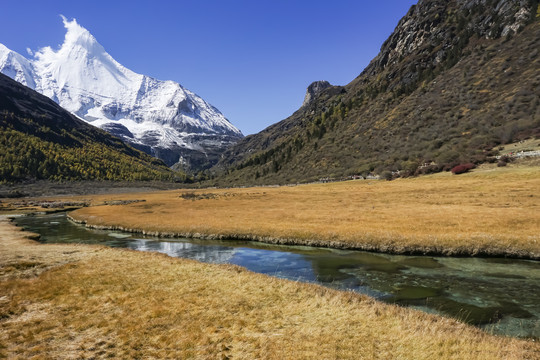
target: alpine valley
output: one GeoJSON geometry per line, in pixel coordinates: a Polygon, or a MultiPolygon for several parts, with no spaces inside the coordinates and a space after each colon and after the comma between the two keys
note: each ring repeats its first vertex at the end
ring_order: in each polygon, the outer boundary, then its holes
{"type": "Polygon", "coordinates": [[[133,146],[164,161],[168,166],[193,172],[208,168],[217,162],[219,154],[227,147],[244,137],[217,109],[195,94],[173,81],[163,81],[133,72],[115,61],[96,40],[93,35],[74,20],[69,21],[63,16],[66,33],[64,42],[58,50],[46,47],[38,51],[32,58],[28,59],[0,44],[0,72],[50,98],[76,116],[119,137],[133,146]]]}
{"type": "MultiPolygon", "coordinates": [[[[137,74],[117,63],[85,28],[64,18],[67,35],[59,49],[43,48],[29,59],[0,46],[0,359],[105,359],[407,359],[540,360],[540,0],[416,0],[368,66],[357,64],[357,77],[342,87],[320,79],[310,84],[301,107],[292,115],[258,133],[244,137],[217,109],[176,83],[137,74]]],[[[360,24],[369,37],[379,32],[369,6],[375,4],[380,17],[396,14],[404,0],[339,2],[287,1],[130,2],[130,7],[97,0],[91,3],[72,1],[68,5],[120,30],[126,22],[142,31],[192,19],[197,27],[179,27],[159,44],[166,47],[188,45],[195,31],[215,37],[222,48],[205,41],[196,42],[217,55],[230,48],[236,68],[224,67],[239,85],[242,78],[233,69],[265,71],[273,77],[277,68],[287,79],[274,78],[281,91],[295,76],[274,60],[280,57],[293,66],[305,66],[326,50],[332,69],[345,63],[329,44],[353,47],[360,30],[345,34],[351,23],[360,24]],[[290,49],[302,41],[314,53],[300,63],[290,49]],[[262,64],[245,55],[255,53],[266,61],[262,64]],[[241,28],[239,38],[223,26],[241,28]]],[[[58,12],[55,2],[4,2],[0,18],[17,15],[28,21],[19,28],[35,33],[31,15],[58,12]]],[[[270,84],[253,77],[255,95],[277,108],[281,94],[263,95],[270,84]]],[[[251,99],[231,90],[232,99],[259,116],[266,111],[251,99]]]]}

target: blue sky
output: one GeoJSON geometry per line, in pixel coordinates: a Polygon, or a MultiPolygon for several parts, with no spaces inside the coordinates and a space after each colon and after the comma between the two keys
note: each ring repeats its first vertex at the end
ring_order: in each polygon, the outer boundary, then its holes
{"type": "Polygon", "coordinates": [[[416,0],[361,1],[357,0],[326,1],[312,0],[229,0],[167,1],[163,0],[143,1],[62,1],[58,0],[40,1],[17,0],[4,2],[0,8],[0,43],[26,56],[26,49],[36,50],[44,46],[58,47],[63,41],[65,32],[60,15],[76,19],[83,27],[87,28],[117,61],[134,71],[160,79],[177,81],[215,106],[246,135],[254,133],[289,116],[301,105],[307,86],[315,80],[326,80],[333,84],[344,85],[353,80],[377,54],[382,44],[416,0]]]}

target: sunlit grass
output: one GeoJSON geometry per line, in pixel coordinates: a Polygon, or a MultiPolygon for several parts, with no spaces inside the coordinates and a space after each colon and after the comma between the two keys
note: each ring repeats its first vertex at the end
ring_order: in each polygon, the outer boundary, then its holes
{"type": "Polygon", "coordinates": [[[292,187],[267,187],[232,189],[177,190],[163,192],[100,196],[93,198],[94,203],[115,198],[122,199],[137,198],[147,201],[123,206],[98,206],[81,209],[70,214],[76,219],[95,225],[163,233],[183,234],[190,236],[215,236],[257,239],[267,241],[353,247],[368,249],[398,251],[432,251],[447,254],[500,254],[540,257],[540,167],[525,167],[513,166],[498,168],[491,166],[461,175],[446,173],[417,178],[389,181],[354,181],[326,184],[317,184],[292,187]]]}
{"type": "Polygon", "coordinates": [[[332,290],[252,273],[235,266],[206,264],[154,254],[92,246],[41,245],[24,239],[21,232],[13,232],[13,225],[0,221],[0,262],[3,273],[0,283],[0,357],[25,359],[32,358],[74,358],[267,359],[515,359],[534,358],[540,349],[536,342],[493,336],[454,320],[382,303],[357,294],[332,290]],[[33,274],[26,271],[29,260],[41,264],[44,270],[33,274]]]}

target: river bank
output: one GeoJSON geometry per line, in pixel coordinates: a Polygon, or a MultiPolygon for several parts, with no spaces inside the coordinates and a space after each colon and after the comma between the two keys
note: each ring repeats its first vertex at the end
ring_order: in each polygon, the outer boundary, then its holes
{"type": "Polygon", "coordinates": [[[478,327],[491,334],[534,339],[540,337],[540,309],[538,305],[540,273],[540,261],[497,258],[449,257],[394,255],[361,251],[343,250],[306,246],[275,245],[243,240],[220,240],[176,238],[161,238],[153,236],[118,231],[89,229],[68,220],[66,214],[53,214],[16,217],[15,223],[27,230],[41,234],[39,243],[50,244],[61,243],[96,244],[142,251],[160,252],[175,257],[192,259],[206,263],[229,264],[241,266],[252,272],[307,283],[317,284],[337,290],[352,291],[369,296],[385,303],[409,306],[428,313],[451,317],[478,327]]]}
{"type": "Polygon", "coordinates": [[[68,219],[77,224],[82,225],[90,229],[119,231],[163,238],[183,238],[207,240],[230,240],[251,241],[269,244],[279,245],[302,246],[347,250],[356,250],[373,252],[377,253],[411,255],[448,256],[459,257],[469,256],[480,257],[501,257],[519,259],[540,260],[540,253],[532,252],[527,250],[504,247],[482,246],[465,246],[455,247],[428,245],[404,245],[399,243],[399,239],[377,239],[379,243],[372,244],[367,241],[349,242],[336,240],[289,238],[282,238],[270,236],[261,236],[253,234],[213,233],[157,231],[149,231],[142,228],[131,228],[115,225],[96,225],[67,214],[68,219]]]}
{"type": "Polygon", "coordinates": [[[538,190],[540,186],[540,167],[518,167],[500,168],[492,167],[457,176],[447,173],[389,182],[381,181],[351,181],[339,183],[302,185],[293,187],[185,190],[93,197],[93,205],[103,204],[107,201],[140,201],[123,205],[90,206],[70,213],[72,220],[90,227],[137,232],[166,237],[190,237],[194,238],[251,240],[276,244],[302,245],[383,252],[401,254],[421,254],[451,256],[494,256],[540,260],[540,212],[538,208],[538,190]]]}
{"type": "Polygon", "coordinates": [[[0,339],[2,356],[28,358],[37,355],[54,358],[79,357],[101,357],[214,358],[218,357],[279,359],[288,358],[394,358],[413,359],[428,358],[513,359],[534,358],[540,350],[536,342],[493,336],[454,320],[377,302],[365,296],[254,274],[236,266],[203,264],[194,261],[171,258],[165,255],[80,245],[39,245],[3,217],[0,221],[0,293],[5,294],[0,299],[0,339]]]}

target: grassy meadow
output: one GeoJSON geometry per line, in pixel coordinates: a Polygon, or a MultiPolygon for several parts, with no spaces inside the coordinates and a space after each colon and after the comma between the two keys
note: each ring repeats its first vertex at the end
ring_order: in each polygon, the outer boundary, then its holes
{"type": "Polygon", "coordinates": [[[159,254],[81,245],[41,245],[27,238],[28,233],[22,232],[4,218],[0,220],[0,358],[21,359],[93,358],[148,359],[176,358],[181,359],[442,359],[534,359],[540,354],[540,348],[537,342],[493,336],[452,319],[427,314],[414,310],[381,303],[361,295],[255,274],[235,266],[206,264],[159,254]]]}
{"type": "Polygon", "coordinates": [[[180,190],[146,193],[94,196],[86,199],[96,206],[82,208],[71,213],[72,218],[94,226],[116,228],[168,235],[177,234],[187,236],[250,239],[271,242],[353,248],[379,251],[433,253],[449,255],[500,255],[540,259],[540,166],[510,165],[506,167],[487,165],[470,173],[459,175],[448,173],[390,181],[355,181],[295,186],[222,189],[180,190]],[[142,200],[131,204],[111,205],[119,200],[142,200]]]}

